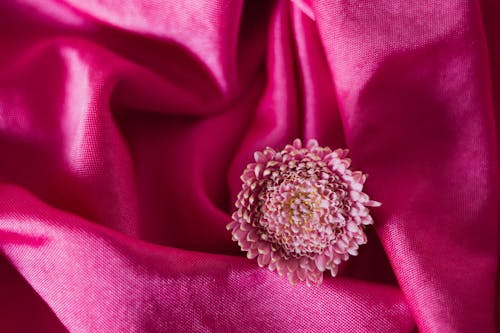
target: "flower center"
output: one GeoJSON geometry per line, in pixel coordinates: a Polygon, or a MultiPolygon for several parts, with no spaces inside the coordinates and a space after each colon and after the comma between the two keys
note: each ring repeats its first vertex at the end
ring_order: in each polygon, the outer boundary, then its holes
{"type": "Polygon", "coordinates": [[[320,200],[318,194],[311,191],[309,192],[300,192],[290,193],[289,198],[285,203],[283,209],[284,216],[288,216],[289,224],[293,226],[302,226],[306,225],[308,221],[312,219],[317,209],[318,201],[320,200]]]}
{"type": "Polygon", "coordinates": [[[261,200],[259,224],[262,229],[262,237],[280,248],[284,257],[312,256],[323,251],[327,247],[336,241],[345,223],[345,216],[349,208],[344,205],[348,191],[343,190],[346,186],[340,179],[329,170],[314,163],[307,164],[303,167],[292,165],[270,179],[260,196],[261,200]]]}

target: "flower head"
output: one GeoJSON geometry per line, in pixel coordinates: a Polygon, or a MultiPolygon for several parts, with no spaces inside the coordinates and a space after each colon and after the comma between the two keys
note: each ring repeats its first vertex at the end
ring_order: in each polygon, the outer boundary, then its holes
{"type": "Polygon", "coordinates": [[[287,145],[283,150],[278,152],[268,147],[262,152],[254,153],[255,162],[248,165],[241,177],[243,183],[241,192],[237,195],[236,210],[232,216],[232,222],[226,226],[232,233],[233,238],[250,259],[257,258],[258,265],[287,277],[293,285],[302,280],[309,284],[321,284],[324,270],[330,270],[332,277],[337,274],[339,264],[351,255],[357,255],[359,246],[367,242],[364,226],[374,223],[367,207],[380,206],[379,202],[373,201],[362,191],[366,175],[358,171],[354,172],[350,170],[350,159],[346,158],[348,150],[338,149],[334,151],[327,147],[319,147],[316,140],[309,140],[304,148],[300,139],[296,139],[292,145],[287,145]]]}

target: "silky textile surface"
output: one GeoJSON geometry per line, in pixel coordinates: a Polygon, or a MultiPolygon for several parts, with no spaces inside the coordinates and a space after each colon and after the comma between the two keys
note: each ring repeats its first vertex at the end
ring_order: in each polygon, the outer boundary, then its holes
{"type": "Polygon", "coordinates": [[[314,0],[305,1],[169,0],[4,0],[0,4],[0,332],[496,332],[499,313],[497,283],[499,229],[497,121],[500,110],[500,3],[496,1],[314,0]],[[268,146],[279,149],[296,138],[317,140],[323,146],[349,148],[354,168],[369,173],[365,191],[384,204],[373,211],[375,226],[367,228],[368,240],[358,256],[343,264],[336,279],[326,275],[321,287],[291,286],[288,281],[246,259],[226,229],[241,183],[239,176],[256,151],[268,146]]]}

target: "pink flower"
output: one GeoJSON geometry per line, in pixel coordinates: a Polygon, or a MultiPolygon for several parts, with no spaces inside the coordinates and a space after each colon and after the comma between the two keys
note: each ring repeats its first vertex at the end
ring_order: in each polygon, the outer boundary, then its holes
{"type": "Polygon", "coordinates": [[[350,170],[350,159],[346,157],[348,150],[340,149],[333,151],[327,147],[319,147],[316,140],[310,140],[304,148],[300,139],[296,139],[292,145],[287,145],[280,153],[268,147],[262,152],[254,153],[255,162],[248,165],[241,177],[243,183],[241,192],[237,195],[236,210],[232,216],[232,222],[226,226],[232,233],[232,237],[247,254],[248,259],[257,258],[258,265],[278,272],[280,276],[287,276],[292,285],[304,280],[308,285],[314,284],[320,285],[323,279],[323,271],[330,270],[332,276],[337,275],[339,263],[348,259],[350,255],[357,256],[359,246],[367,242],[364,226],[374,224],[368,208],[380,206],[379,202],[370,200],[362,190],[367,176],[361,172],[350,170]]]}

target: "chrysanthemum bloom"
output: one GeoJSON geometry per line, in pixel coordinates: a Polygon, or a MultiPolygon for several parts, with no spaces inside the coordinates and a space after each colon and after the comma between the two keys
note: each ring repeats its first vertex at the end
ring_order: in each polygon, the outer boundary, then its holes
{"type": "Polygon", "coordinates": [[[381,203],[371,200],[362,190],[367,176],[361,172],[350,170],[350,159],[346,157],[348,150],[340,149],[333,151],[327,147],[319,147],[316,140],[310,140],[304,148],[300,139],[296,139],[292,145],[287,145],[280,153],[268,147],[262,152],[254,153],[255,162],[248,165],[241,177],[243,184],[241,192],[237,196],[236,211],[227,227],[232,233],[233,240],[237,241],[242,250],[246,251],[249,259],[257,258],[258,265],[287,277],[293,285],[302,280],[309,284],[321,285],[324,270],[330,270],[332,277],[337,274],[339,264],[351,255],[357,255],[359,246],[367,242],[364,226],[372,224],[373,220],[367,207],[376,207],[381,203]]]}

